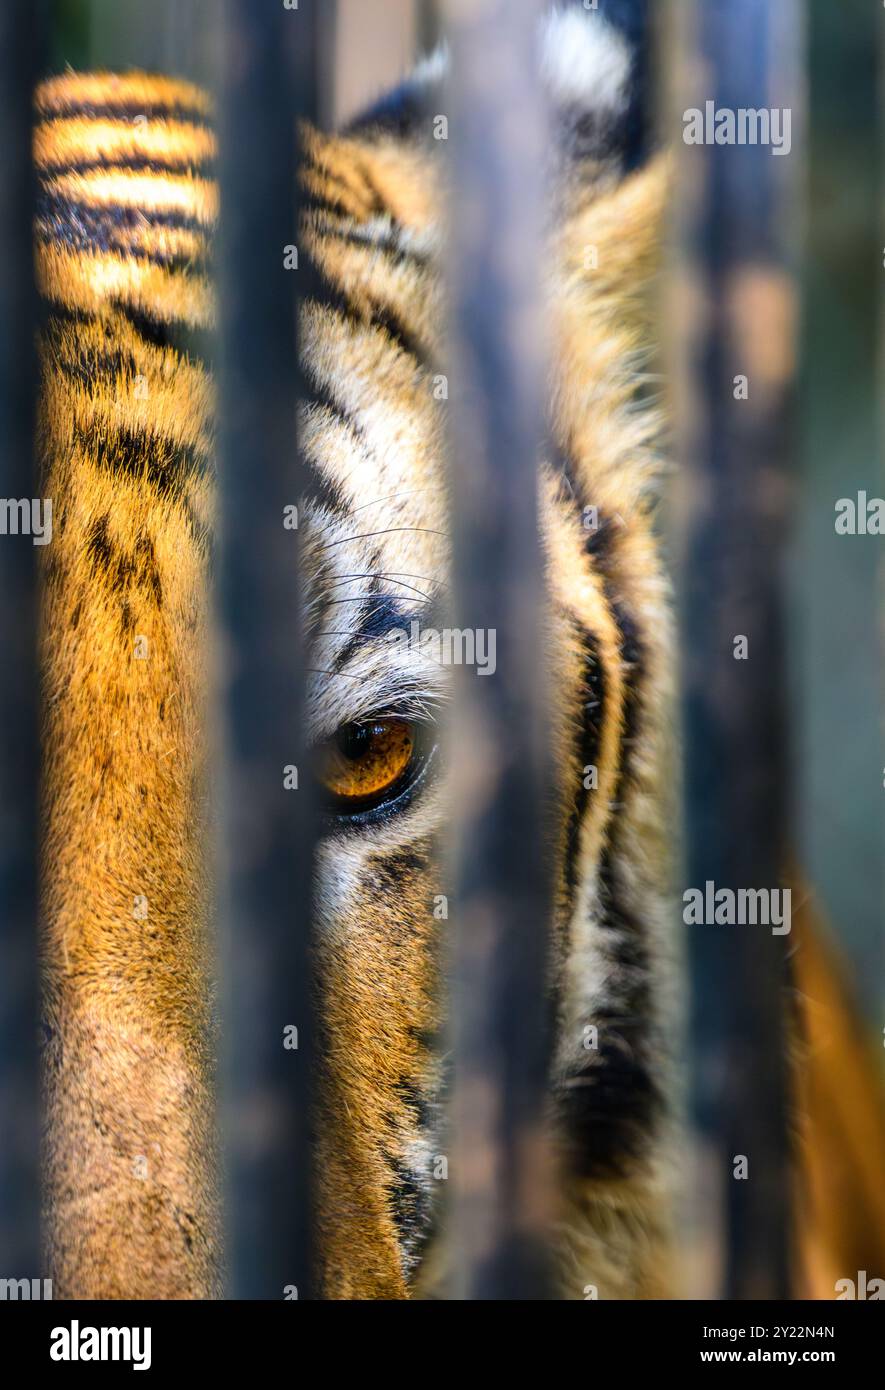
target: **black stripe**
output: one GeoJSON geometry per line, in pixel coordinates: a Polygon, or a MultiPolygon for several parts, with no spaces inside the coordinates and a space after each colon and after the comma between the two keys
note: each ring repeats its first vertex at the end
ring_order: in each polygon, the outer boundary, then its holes
{"type": "MultiPolygon", "coordinates": [[[[618,1013],[601,1012],[592,1019],[598,1029],[598,1048],[586,1066],[567,1075],[556,1087],[557,1108],[566,1138],[566,1155],[570,1173],[583,1179],[607,1179],[628,1177],[631,1169],[650,1152],[657,1126],[666,1107],[664,1097],[653,1075],[648,1043],[646,1019],[652,1002],[648,981],[640,979],[622,992],[618,1013]]],[[[644,967],[637,957],[635,969],[640,978],[644,967]]]]}
{"type": "MultiPolygon", "coordinates": [[[[365,450],[371,455],[375,453],[370,444],[363,428],[345,405],[338,400],[329,384],[316,378],[309,364],[306,369],[310,379],[309,391],[303,403],[320,410],[332,418],[365,450]]],[[[312,471],[313,484],[309,495],[317,495],[329,509],[343,515],[350,514],[350,509],[338,487],[325,477],[308,460],[308,465],[312,471]]]]}
{"type": "Polygon", "coordinates": [[[377,187],[369,177],[365,167],[359,170],[362,180],[360,187],[354,189],[342,178],[328,167],[312,161],[302,166],[301,180],[305,183],[309,175],[313,175],[321,184],[322,191],[318,193],[306,186],[304,190],[306,207],[313,203],[319,207],[328,201],[342,208],[349,216],[354,217],[353,200],[365,204],[368,196],[368,211],[362,211],[361,215],[374,216],[384,214],[389,210],[377,187]]]}
{"type": "Polygon", "coordinates": [[[391,1181],[388,1187],[390,1211],[402,1248],[411,1268],[417,1256],[417,1249],[423,1247],[431,1220],[432,1205],[430,1192],[417,1183],[405,1163],[390,1152],[382,1150],[383,1156],[391,1171],[391,1181]]]}
{"type": "Polygon", "coordinates": [[[594,634],[581,629],[580,637],[583,653],[583,665],[580,692],[581,706],[578,741],[579,783],[576,789],[567,827],[564,869],[564,878],[570,903],[574,894],[577,876],[577,861],[581,830],[590,792],[584,784],[584,767],[595,766],[599,750],[605,692],[605,674],[600,660],[598,639],[594,634]]]}
{"type": "MultiPolygon", "coordinates": [[[[617,627],[619,636],[619,653],[623,666],[624,693],[623,708],[623,730],[620,746],[619,770],[614,799],[618,804],[622,800],[631,775],[632,750],[638,737],[641,712],[639,678],[644,658],[643,648],[636,621],[618,595],[615,574],[617,541],[622,528],[615,518],[606,516],[599,512],[597,529],[587,531],[584,546],[602,580],[604,597],[617,627]]],[[[571,492],[575,505],[583,513],[586,504],[567,456],[562,454],[559,459],[561,473],[571,492]]]]}
{"type": "MultiPolygon", "coordinates": [[[[592,1179],[625,1176],[631,1165],[646,1154],[666,1102],[654,1078],[649,1036],[652,997],[649,956],[643,921],[627,907],[622,886],[618,881],[619,817],[615,810],[598,874],[600,925],[608,958],[617,966],[615,1002],[587,1021],[598,1027],[598,1051],[589,1053],[587,1066],[574,1069],[556,1089],[559,1112],[566,1131],[570,1169],[578,1176],[592,1179]]],[[[616,547],[621,528],[615,519],[599,514],[597,530],[587,531],[584,546],[603,582],[603,593],[618,630],[624,683],[623,732],[619,749],[619,769],[613,800],[620,804],[628,793],[635,744],[640,726],[643,651],[637,623],[616,591],[616,547]]],[[[586,504],[571,458],[563,451],[557,456],[557,471],[573,505],[582,515],[586,504]]],[[[580,819],[570,824],[570,837],[579,833],[580,819]]]]}
{"type": "Polygon", "coordinates": [[[381,640],[394,631],[409,631],[412,620],[424,621],[414,613],[406,614],[398,602],[392,599],[369,596],[361,608],[355,630],[335,659],[333,669],[338,672],[359,652],[362,643],[368,640],[381,640]]]}
{"type": "Polygon", "coordinates": [[[149,173],[161,176],[169,174],[182,175],[193,173],[212,178],[216,167],[215,156],[197,156],[162,159],[121,154],[119,158],[110,158],[99,156],[75,162],[42,163],[37,166],[40,177],[46,179],[103,172],[149,173]]]}
{"type": "Polygon", "coordinates": [[[370,321],[372,325],[383,329],[398,348],[413,359],[419,369],[430,365],[430,355],[427,349],[406,325],[399,313],[390,306],[378,306],[373,308],[370,321]]]}
{"type": "Polygon", "coordinates": [[[328,383],[312,378],[308,394],[303,401],[306,406],[312,406],[332,417],[360,442],[365,443],[364,433],[347,408],[334,396],[328,383]]]}
{"type": "MultiPolygon", "coordinates": [[[[105,513],[93,522],[86,539],[86,550],[94,571],[103,573],[113,591],[126,595],[135,587],[151,597],[158,608],[163,606],[162,582],[152,537],[144,529],[137,535],[133,551],[110,536],[110,515],[105,513]]],[[[124,601],[123,618],[124,631],[131,627],[131,607],[124,601]]]]}
{"type": "Polygon", "coordinates": [[[428,365],[428,352],[391,306],[380,305],[373,299],[368,298],[365,305],[358,304],[349,298],[345,290],[331,281],[323,270],[314,263],[315,284],[312,288],[311,299],[338,314],[343,320],[358,329],[375,327],[383,330],[397,347],[411,357],[419,369],[428,365]]]}
{"type": "MultiPolygon", "coordinates": [[[[616,564],[617,543],[622,527],[617,518],[598,511],[596,529],[586,530],[583,544],[585,553],[593,559],[595,569],[602,579],[604,596],[618,629],[621,660],[629,667],[624,673],[625,685],[624,710],[625,733],[622,742],[627,751],[621,756],[617,801],[630,774],[630,749],[637,736],[640,711],[637,675],[643,661],[643,651],[637,623],[619,597],[613,571],[616,564]]],[[[554,472],[561,480],[577,511],[583,516],[587,503],[569,454],[564,450],[556,450],[554,472]]]]}
{"type": "MultiPolygon", "coordinates": [[[[117,254],[126,259],[130,259],[140,263],[153,265],[170,272],[198,275],[210,273],[212,268],[211,258],[208,250],[195,254],[169,254],[130,244],[123,240],[112,239],[106,245],[98,246],[93,237],[86,233],[79,234],[72,228],[64,238],[65,249],[88,253],[98,251],[117,254]]],[[[60,241],[52,224],[38,220],[35,225],[35,231],[38,241],[43,244],[60,241]]]]}
{"type": "MultiPolygon", "coordinates": [[[[57,308],[54,304],[47,315],[43,330],[44,351],[50,355],[53,364],[67,380],[75,382],[80,389],[91,392],[96,397],[106,394],[109,383],[118,375],[136,377],[144,372],[145,363],[127,348],[116,342],[106,320],[104,346],[93,345],[74,335],[66,336],[62,331],[65,324],[84,326],[98,322],[96,316],[62,307],[57,308]]],[[[127,311],[124,316],[132,323],[132,315],[127,311]]],[[[156,346],[157,338],[145,339],[156,346]]],[[[165,330],[168,326],[156,324],[156,328],[165,330]]]]}
{"type": "Polygon", "coordinates": [[[112,240],[115,232],[162,228],[188,231],[205,239],[210,230],[191,215],[175,210],[156,210],[112,203],[98,206],[78,201],[47,190],[44,186],[38,193],[36,212],[37,221],[48,226],[50,239],[67,243],[72,239],[82,246],[84,237],[98,250],[116,250],[112,240]]]}
{"type": "Polygon", "coordinates": [[[75,382],[85,392],[90,392],[94,396],[107,396],[108,383],[119,375],[137,376],[143,367],[132,354],[120,348],[107,350],[92,350],[82,347],[74,353],[64,344],[49,342],[46,347],[53,353],[54,364],[67,380],[75,382]]]}
{"type": "Polygon", "coordinates": [[[100,321],[100,316],[93,311],[67,305],[59,301],[44,299],[41,302],[41,327],[50,343],[59,342],[61,327],[64,323],[78,329],[91,327],[100,321]]]}
{"type": "Polygon", "coordinates": [[[147,483],[163,497],[180,493],[188,480],[193,477],[201,477],[212,471],[212,464],[195,448],[147,430],[134,430],[125,425],[115,425],[104,416],[78,431],[78,440],[96,466],[115,476],[122,476],[147,483]]]}
{"type": "Polygon", "coordinates": [[[87,540],[87,549],[95,566],[104,570],[113,589],[127,591],[136,586],[148,592],[158,607],[162,607],[162,584],[151,538],[143,534],[137,538],[134,553],[113,542],[109,536],[107,526],[109,518],[106,513],[93,527],[87,540]]]}
{"type": "MultiPolygon", "coordinates": [[[[304,462],[308,478],[308,490],[303,499],[305,504],[316,503],[340,518],[350,515],[350,510],[338,483],[331,479],[310,460],[305,458],[304,462]]],[[[364,434],[347,410],[337,401],[326,384],[313,380],[303,404],[317,409],[334,420],[363,447],[367,447],[364,434]]]]}
{"type": "Polygon", "coordinates": [[[109,380],[119,375],[136,376],[143,372],[144,362],[119,342],[119,336],[110,331],[106,321],[100,342],[88,341],[81,330],[95,325],[98,321],[96,316],[77,311],[47,306],[47,313],[42,336],[45,353],[51,355],[52,363],[68,380],[73,381],[85,392],[95,387],[97,392],[107,393],[109,380]],[[64,332],[73,326],[78,332],[64,332]]]}
{"type": "Polygon", "coordinates": [[[87,537],[86,549],[94,569],[112,575],[114,560],[114,548],[109,535],[109,514],[105,513],[94,521],[87,537]]]}
{"type": "Polygon", "coordinates": [[[352,204],[346,201],[343,192],[340,196],[330,189],[320,194],[305,188],[303,192],[303,209],[307,212],[327,213],[331,215],[342,215],[352,220],[356,217],[352,204]]]}
{"type": "Polygon", "coordinates": [[[194,108],[178,103],[148,103],[141,105],[130,103],[117,104],[80,102],[64,99],[59,106],[50,108],[38,103],[38,116],[41,123],[47,123],[58,120],[75,118],[101,120],[113,120],[133,122],[138,117],[160,120],[172,120],[212,129],[214,125],[212,118],[194,108]]]}
{"type": "Polygon", "coordinates": [[[584,545],[585,552],[594,558],[597,566],[605,575],[609,574],[610,568],[615,558],[614,554],[619,534],[622,529],[622,525],[617,516],[610,516],[597,509],[597,525],[595,529],[587,529],[584,545]]]}
{"type": "Polygon", "coordinates": [[[382,894],[382,900],[386,900],[387,895],[401,893],[410,876],[427,873],[433,861],[435,849],[433,835],[423,835],[408,845],[380,854],[374,854],[368,862],[365,881],[382,894]]]}
{"type": "Polygon", "coordinates": [[[64,322],[78,326],[88,326],[98,322],[100,316],[94,311],[78,307],[61,304],[45,306],[46,310],[47,322],[60,324],[64,322]]]}
{"type": "MultiPolygon", "coordinates": [[[[424,1134],[432,1130],[438,1120],[437,1107],[433,1099],[414,1081],[404,1077],[396,1085],[395,1090],[408,1107],[415,1112],[419,1132],[424,1134]]],[[[421,867],[426,870],[427,865],[426,861],[421,867]]]]}
{"type": "Polygon", "coordinates": [[[583,1178],[627,1177],[631,1167],[649,1153],[659,1121],[667,1106],[653,1071],[661,1060],[652,1056],[649,1037],[652,994],[649,958],[642,921],[626,908],[617,881],[616,860],[617,846],[610,844],[603,854],[598,876],[600,925],[610,937],[606,957],[617,969],[614,1000],[586,1020],[598,1029],[597,1050],[589,1053],[586,1066],[573,1068],[556,1087],[557,1108],[566,1136],[568,1166],[573,1174],[583,1178]]]}
{"type": "Polygon", "coordinates": [[[326,475],[309,460],[304,460],[304,466],[307,482],[307,491],[301,500],[303,506],[314,506],[323,508],[337,517],[344,518],[350,513],[337,482],[326,475]]]}
{"type": "Polygon", "coordinates": [[[145,343],[158,349],[170,349],[208,371],[212,372],[216,341],[213,331],[194,327],[179,319],[164,320],[143,308],[115,298],[111,303],[111,307],[124,318],[145,343]]]}
{"type": "Polygon", "coordinates": [[[644,654],[637,624],[622,602],[613,596],[607,582],[606,595],[619,631],[621,660],[625,664],[624,677],[625,689],[623,719],[625,724],[621,747],[627,749],[621,759],[617,800],[619,800],[630,777],[632,760],[632,749],[638,737],[641,711],[641,702],[638,676],[642,668],[644,654]]]}
{"type": "Polygon", "coordinates": [[[409,263],[425,268],[433,266],[433,260],[428,254],[403,245],[398,240],[404,229],[397,223],[368,237],[360,234],[352,227],[342,227],[320,222],[316,227],[316,234],[323,239],[327,237],[369,252],[384,251],[394,266],[409,263]]]}

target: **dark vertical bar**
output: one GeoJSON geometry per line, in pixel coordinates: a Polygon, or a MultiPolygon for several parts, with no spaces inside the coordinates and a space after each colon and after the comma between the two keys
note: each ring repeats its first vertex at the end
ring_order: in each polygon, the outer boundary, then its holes
{"type": "MultiPolygon", "coordinates": [[[[796,0],[707,0],[684,7],[690,30],[682,37],[692,79],[681,91],[678,134],[689,131],[686,112],[716,110],[790,108],[791,150],[776,155],[772,144],[682,143],[679,199],[684,267],[678,306],[685,316],[683,446],[684,460],[683,647],[687,830],[686,889],[783,889],[790,811],[783,570],[790,532],[790,473],[793,456],[794,277],[789,234],[796,227],[796,170],[804,138],[794,76],[801,52],[800,12],[796,0]]],[[[789,1152],[784,1019],[786,960],[792,940],[761,925],[720,925],[706,920],[687,927],[694,994],[692,1038],[696,1119],[717,1175],[725,1238],[719,1274],[726,1298],[789,1297],[789,1152]]]]}
{"type": "Polygon", "coordinates": [[[336,83],[336,49],[339,23],[338,0],[319,0],[314,41],[315,45],[316,63],[313,80],[314,108],[309,116],[321,130],[330,130],[335,127],[336,83]]]}
{"type": "Polygon", "coordinates": [[[297,353],[297,307],[303,291],[303,271],[284,267],[298,241],[296,120],[315,108],[314,71],[317,12],[312,0],[302,0],[298,8],[231,0],[227,7],[226,77],[221,96],[221,370],[219,396],[221,431],[221,617],[225,679],[225,820],[221,896],[224,931],[226,1110],[232,1293],[241,1298],[283,1298],[294,1285],[300,1298],[311,1295],[310,1085],[314,1051],[309,978],[313,827],[306,741],[305,668],[297,529],[286,529],[286,509],[299,504],[305,488],[296,435],[296,403],[304,394],[297,353]]]}
{"type": "MultiPolygon", "coordinates": [[[[37,648],[36,551],[30,535],[1,534],[0,539],[0,903],[0,1271],[5,1277],[36,1278],[40,1268],[37,1029],[38,1017],[37,917],[38,695],[37,648]]],[[[33,434],[37,376],[35,336],[37,309],[32,241],[33,185],[31,150],[32,108],[40,9],[29,0],[7,0],[0,10],[0,495],[0,507],[9,499],[34,499],[37,495],[33,434]]]]}
{"type": "Polygon", "coordinates": [[[544,110],[536,72],[539,8],[491,0],[479,7],[450,4],[452,55],[450,149],[452,184],[449,244],[453,331],[450,402],[455,627],[494,631],[497,655],[494,675],[458,667],[452,748],[458,823],[455,862],[456,921],[453,1001],[455,1060],[454,1151],[456,1295],[473,1299],[534,1297],[543,1292],[549,1170],[542,1116],[548,1044],[545,1027],[545,935],[549,919],[548,853],[542,809],[549,800],[544,685],[542,576],[537,521],[537,481],[545,368],[539,282],[544,198],[544,110]]]}
{"type": "Polygon", "coordinates": [[[439,43],[441,27],[440,5],[437,0],[416,0],[417,8],[417,49],[420,54],[425,55],[431,54],[439,43]]]}

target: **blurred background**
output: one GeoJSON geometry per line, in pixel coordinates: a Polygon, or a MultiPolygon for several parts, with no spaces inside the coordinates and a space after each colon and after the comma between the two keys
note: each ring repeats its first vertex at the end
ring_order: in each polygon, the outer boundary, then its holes
{"type": "Polygon", "coordinates": [[[882,718],[883,551],[876,537],[840,537],[834,531],[834,507],[838,498],[883,495],[881,324],[883,320],[882,153],[882,14],[874,7],[848,0],[836,7],[814,0],[808,7],[808,113],[807,218],[804,236],[799,513],[793,562],[795,707],[800,719],[797,731],[797,815],[804,858],[829,918],[854,963],[856,984],[869,1018],[881,1036],[885,998],[885,970],[883,821],[885,761],[882,718]]]}
{"type": "MultiPolygon", "coordinates": [[[[219,0],[160,0],[147,7],[132,0],[57,0],[54,11],[53,69],[95,67],[122,69],[138,66],[211,83],[218,69],[220,36],[219,0]]],[[[331,55],[331,69],[322,82],[326,121],[334,125],[346,120],[407,74],[418,56],[433,50],[439,35],[439,7],[431,0],[340,0],[319,6],[327,33],[323,45],[331,55]]]]}

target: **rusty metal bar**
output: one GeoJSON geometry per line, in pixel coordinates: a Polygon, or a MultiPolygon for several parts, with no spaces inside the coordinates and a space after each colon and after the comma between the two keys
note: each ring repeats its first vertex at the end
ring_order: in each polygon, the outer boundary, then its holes
{"type": "Polygon", "coordinates": [[[474,1299],[538,1297],[545,1289],[544,1249],[550,1172],[542,1116],[549,1039],[545,1025],[545,934],[549,917],[548,851],[542,808],[548,804],[550,767],[544,703],[543,592],[537,517],[537,467],[543,432],[544,337],[539,288],[545,187],[545,112],[536,72],[539,6],[494,0],[476,7],[447,4],[452,60],[448,135],[452,182],[448,245],[452,299],[450,426],[455,627],[496,633],[496,673],[458,667],[452,745],[458,818],[455,853],[455,954],[452,997],[455,1078],[453,1155],[455,1296],[474,1299]]]}
{"type": "Polygon", "coordinates": [[[34,278],[33,239],[34,186],[31,151],[32,103],[38,50],[40,10],[29,0],[9,0],[0,11],[0,380],[0,485],[3,531],[0,535],[0,906],[0,1276],[35,1279],[40,1269],[39,1207],[38,956],[38,784],[39,780],[36,550],[31,534],[14,534],[10,521],[21,516],[8,502],[37,500],[33,442],[37,374],[36,351],[37,300],[34,278]]]}
{"type": "MultiPolygon", "coordinates": [[[[686,891],[783,890],[790,816],[783,565],[790,531],[790,471],[793,457],[794,273],[789,231],[797,225],[795,198],[802,132],[795,74],[802,49],[798,0],[694,0],[682,11],[688,27],[679,47],[691,63],[679,102],[681,247],[684,259],[676,306],[686,320],[681,360],[685,404],[679,421],[685,472],[683,486],[682,623],[687,826],[686,891]],[[768,142],[740,143],[740,111],[790,112],[770,121],[768,142]],[[728,116],[731,112],[736,143],[727,142],[728,116]]],[[[790,1294],[790,1203],[785,1007],[786,960],[791,938],[766,926],[710,921],[705,899],[703,922],[687,926],[694,995],[692,1048],[696,1121],[718,1177],[723,1227],[718,1293],[730,1298],[782,1298],[790,1294]]],[[[769,897],[773,916],[785,904],[769,897]]]]}
{"type": "Polygon", "coordinates": [[[245,1298],[310,1297],[312,1276],[311,1240],[310,1103],[315,1044],[310,990],[311,892],[314,832],[305,717],[305,668],[297,530],[286,526],[304,491],[296,434],[296,402],[304,396],[297,355],[297,309],[304,290],[302,271],[286,268],[298,239],[297,118],[314,115],[317,4],[302,0],[297,9],[228,0],[226,76],[221,97],[221,367],[219,397],[221,429],[221,617],[225,672],[225,827],[221,896],[224,931],[226,1118],[232,1293],[245,1298]]]}

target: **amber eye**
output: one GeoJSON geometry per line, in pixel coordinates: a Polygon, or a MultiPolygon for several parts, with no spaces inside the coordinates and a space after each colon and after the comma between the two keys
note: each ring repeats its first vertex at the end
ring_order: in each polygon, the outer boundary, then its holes
{"type": "Polygon", "coordinates": [[[366,810],[384,800],[401,784],[412,764],[416,743],[413,723],[399,718],[387,718],[360,723],[352,723],[342,726],[320,750],[317,771],[321,783],[339,810],[366,810]]]}

